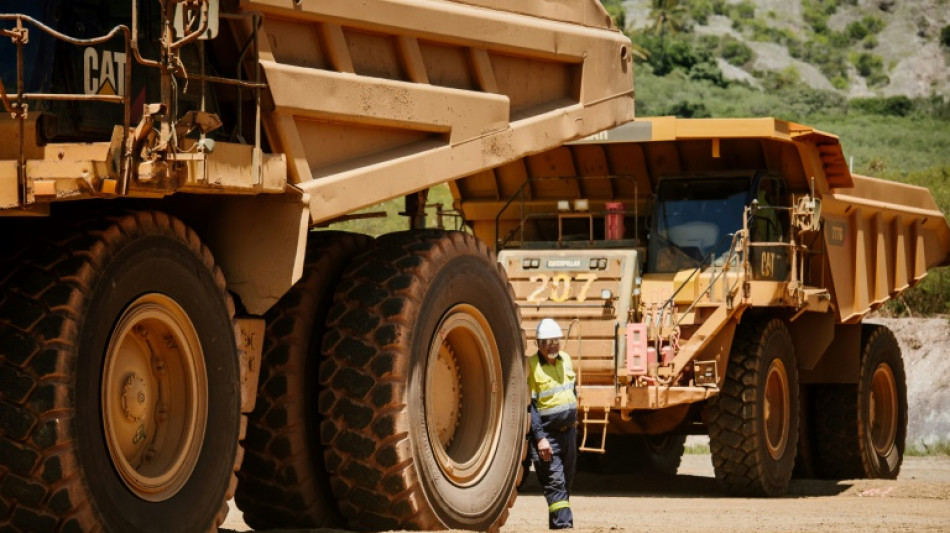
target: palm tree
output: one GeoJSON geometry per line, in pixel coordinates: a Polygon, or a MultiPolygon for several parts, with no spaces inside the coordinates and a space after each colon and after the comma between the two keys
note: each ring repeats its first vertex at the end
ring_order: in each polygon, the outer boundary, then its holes
{"type": "Polygon", "coordinates": [[[660,37],[660,54],[659,64],[665,65],[666,48],[665,43],[665,36],[668,29],[671,33],[676,33],[685,28],[688,21],[688,12],[686,7],[680,3],[680,0],[651,0],[651,17],[655,19],[654,30],[660,37]]]}

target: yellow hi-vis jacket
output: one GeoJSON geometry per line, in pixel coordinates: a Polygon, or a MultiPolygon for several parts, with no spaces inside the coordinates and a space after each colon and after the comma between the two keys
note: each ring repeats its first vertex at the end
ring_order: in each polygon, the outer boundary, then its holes
{"type": "Polygon", "coordinates": [[[542,356],[538,352],[529,357],[528,368],[528,382],[533,401],[542,417],[564,412],[576,408],[575,383],[575,373],[573,369],[570,356],[562,350],[552,365],[542,360],[542,356]]]}

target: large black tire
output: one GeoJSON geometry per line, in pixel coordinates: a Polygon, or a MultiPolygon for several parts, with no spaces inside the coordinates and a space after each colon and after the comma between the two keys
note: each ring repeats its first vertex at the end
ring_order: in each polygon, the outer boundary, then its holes
{"type": "Polygon", "coordinates": [[[662,435],[642,435],[640,441],[643,448],[643,454],[646,472],[668,475],[675,475],[680,465],[685,448],[686,435],[670,434],[662,435]]]}
{"type": "Polygon", "coordinates": [[[777,496],[787,491],[795,461],[799,426],[798,374],[790,334],[782,320],[752,319],[740,324],[729,360],[725,382],[719,394],[710,400],[708,408],[708,424],[712,457],[717,481],[728,494],[746,496],[777,496]]]}
{"type": "Polygon", "coordinates": [[[223,522],[236,480],[234,473],[240,460],[238,441],[241,424],[239,364],[234,337],[234,306],[226,290],[224,277],[195,233],[178,220],[158,212],[140,212],[59,228],[60,237],[36,242],[4,268],[0,299],[0,522],[14,531],[204,532],[223,522]]]}
{"type": "Polygon", "coordinates": [[[322,340],[326,329],[325,322],[339,278],[352,257],[370,242],[370,238],[362,235],[339,232],[312,232],[309,237],[303,276],[266,316],[267,327],[256,406],[248,418],[248,428],[245,442],[246,454],[240,471],[236,502],[244,514],[245,522],[256,529],[337,527],[344,524],[330,490],[328,477],[323,462],[323,448],[320,444],[319,427],[322,418],[317,407],[322,340]]]}
{"type": "Polygon", "coordinates": [[[899,346],[892,332],[884,326],[865,324],[862,329],[859,382],[855,385],[823,385],[815,387],[815,425],[816,467],[819,477],[830,479],[876,478],[895,479],[899,474],[905,447],[907,419],[907,396],[904,367],[899,346]]]}
{"type": "Polygon", "coordinates": [[[333,491],[351,528],[362,530],[405,529],[473,529],[485,531],[500,528],[514,500],[523,458],[527,397],[523,358],[523,338],[511,288],[493,254],[476,238],[459,232],[424,230],[386,235],[353,261],[338,289],[324,341],[325,362],[321,368],[322,437],[333,491]]]}
{"type": "Polygon", "coordinates": [[[604,454],[590,453],[582,454],[579,463],[579,470],[604,475],[629,475],[645,473],[669,475],[675,475],[681,462],[685,449],[686,435],[669,434],[659,435],[624,434],[607,434],[604,454]]]}

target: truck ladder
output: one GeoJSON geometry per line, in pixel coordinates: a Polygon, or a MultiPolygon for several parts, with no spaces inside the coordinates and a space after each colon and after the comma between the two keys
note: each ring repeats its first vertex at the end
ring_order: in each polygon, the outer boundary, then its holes
{"type": "Polygon", "coordinates": [[[591,407],[584,405],[582,422],[583,428],[583,436],[579,447],[579,451],[586,452],[605,453],[605,446],[606,440],[608,419],[610,411],[610,406],[604,406],[604,415],[602,419],[598,418],[592,419],[589,412],[591,407]],[[589,446],[587,444],[589,432],[589,427],[591,424],[601,426],[600,441],[599,447],[589,446]]]}

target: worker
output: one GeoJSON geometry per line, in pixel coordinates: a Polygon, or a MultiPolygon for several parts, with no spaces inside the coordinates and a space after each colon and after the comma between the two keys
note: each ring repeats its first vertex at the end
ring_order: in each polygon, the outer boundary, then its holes
{"type": "Polygon", "coordinates": [[[563,336],[561,328],[553,319],[545,318],[538,325],[536,339],[538,352],[528,358],[528,383],[532,398],[529,408],[531,423],[529,438],[530,456],[548,504],[550,529],[560,529],[573,528],[573,516],[569,501],[569,495],[575,472],[577,455],[577,403],[575,375],[568,353],[559,350],[563,336]]]}

